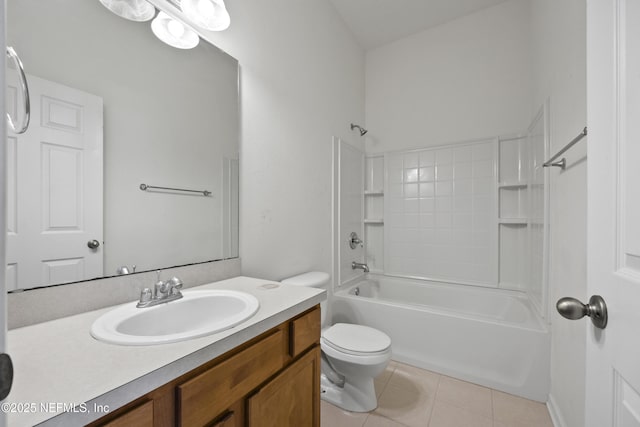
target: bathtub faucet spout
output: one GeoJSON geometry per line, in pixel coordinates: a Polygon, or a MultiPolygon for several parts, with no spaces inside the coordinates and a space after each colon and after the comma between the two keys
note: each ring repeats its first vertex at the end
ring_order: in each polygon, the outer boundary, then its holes
{"type": "Polygon", "coordinates": [[[361,269],[366,273],[370,272],[369,271],[369,268],[366,263],[360,263],[353,261],[351,265],[353,270],[357,269],[361,269]]]}

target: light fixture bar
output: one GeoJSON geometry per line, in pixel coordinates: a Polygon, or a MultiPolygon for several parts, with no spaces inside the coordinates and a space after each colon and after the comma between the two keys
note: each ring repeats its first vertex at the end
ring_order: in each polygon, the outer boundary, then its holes
{"type": "Polygon", "coordinates": [[[151,20],[155,15],[156,9],[152,4],[145,0],[99,0],[101,4],[115,14],[125,19],[137,22],[145,22],[151,20]]]}
{"type": "Polygon", "coordinates": [[[185,15],[198,26],[211,31],[222,31],[227,29],[230,24],[230,17],[223,0],[180,0],[180,6],[185,15]]]}
{"type": "Polygon", "coordinates": [[[144,22],[152,19],[151,26],[154,35],[168,45],[181,49],[190,49],[198,46],[202,29],[212,31],[221,31],[227,29],[230,24],[230,17],[223,0],[98,0],[108,9],[119,16],[132,21],[144,22]],[[163,5],[169,5],[176,10],[163,11],[163,5]]]}
{"type": "Polygon", "coordinates": [[[183,12],[186,17],[192,22],[199,27],[211,31],[222,31],[227,29],[230,24],[230,17],[225,5],[224,0],[167,0],[165,1],[179,11],[183,12]]]}
{"type": "Polygon", "coordinates": [[[191,29],[183,23],[173,18],[161,10],[151,24],[151,28],[154,34],[163,42],[173,47],[181,49],[190,49],[196,47],[199,43],[199,36],[191,29]]]}

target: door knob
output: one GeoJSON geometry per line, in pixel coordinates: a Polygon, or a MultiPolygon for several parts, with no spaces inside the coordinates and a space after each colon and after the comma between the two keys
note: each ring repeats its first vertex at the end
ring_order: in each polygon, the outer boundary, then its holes
{"type": "Polygon", "coordinates": [[[93,250],[97,249],[100,245],[100,243],[99,241],[94,239],[87,242],[87,246],[91,249],[93,250]]]}
{"type": "Polygon", "coordinates": [[[9,394],[12,386],[14,372],[13,371],[13,366],[11,358],[8,354],[2,353],[0,356],[0,400],[4,400],[9,394]]]}
{"type": "Polygon", "coordinates": [[[606,327],[608,318],[606,304],[603,298],[598,295],[593,295],[590,299],[588,304],[584,304],[575,298],[565,297],[558,300],[556,304],[557,311],[564,317],[571,320],[576,320],[586,316],[590,317],[593,324],[598,328],[603,329],[606,327]]]}

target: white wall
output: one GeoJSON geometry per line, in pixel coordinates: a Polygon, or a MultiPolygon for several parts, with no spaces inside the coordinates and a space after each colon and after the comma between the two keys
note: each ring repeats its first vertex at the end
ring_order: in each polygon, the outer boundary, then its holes
{"type": "Polygon", "coordinates": [[[349,123],[364,123],[364,53],[327,0],[248,0],[240,2],[227,2],[232,21],[228,31],[210,34],[210,39],[218,46],[239,60],[241,68],[242,135],[241,140],[241,234],[240,251],[244,274],[271,279],[280,279],[310,269],[331,272],[332,135],[337,136],[353,144],[362,144],[361,138],[349,129],[349,123]]]}
{"type": "Polygon", "coordinates": [[[530,41],[528,0],[511,0],[367,52],[366,75],[366,96],[367,152],[378,152],[426,146],[520,132],[526,129],[531,118],[530,100],[530,41]]]}
{"type": "MultiPolygon", "coordinates": [[[[550,402],[557,416],[557,427],[582,427],[584,423],[586,329],[588,321],[568,321],[559,316],[554,307],[555,301],[566,295],[588,301],[586,285],[586,244],[587,174],[586,149],[589,141],[585,140],[566,153],[567,169],[563,172],[554,167],[550,174],[551,206],[550,231],[551,237],[550,248],[549,318],[551,322],[552,337],[550,402]]],[[[586,8],[584,0],[535,0],[531,2],[532,20],[532,44],[534,71],[534,92],[532,108],[538,107],[550,96],[550,132],[551,154],[555,153],[579,133],[586,124],[586,8]]]]}

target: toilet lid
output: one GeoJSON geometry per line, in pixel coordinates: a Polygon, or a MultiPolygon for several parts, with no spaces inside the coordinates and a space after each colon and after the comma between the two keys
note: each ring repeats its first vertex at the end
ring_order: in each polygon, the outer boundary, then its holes
{"type": "Polygon", "coordinates": [[[391,339],[384,333],[376,329],[367,326],[339,323],[322,332],[322,338],[329,344],[336,348],[345,350],[349,352],[366,353],[375,353],[383,351],[390,347],[391,343],[391,339]]]}

